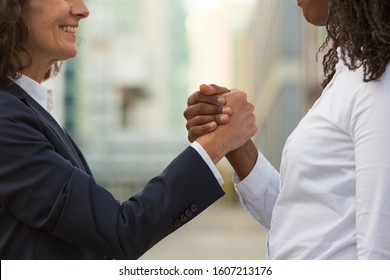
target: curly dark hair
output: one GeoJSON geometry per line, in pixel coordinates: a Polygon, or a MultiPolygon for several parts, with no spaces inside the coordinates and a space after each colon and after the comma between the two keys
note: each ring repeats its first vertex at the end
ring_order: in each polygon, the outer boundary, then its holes
{"type": "Polygon", "coordinates": [[[335,67],[339,60],[338,49],[340,50],[341,58],[351,71],[363,67],[364,73],[363,82],[374,81],[380,79],[390,61],[390,0],[329,0],[329,14],[326,26],[328,34],[325,42],[320,50],[329,48],[323,59],[325,79],[322,85],[324,87],[329,83],[335,72],[335,67]]]}
{"type": "MultiPolygon", "coordinates": [[[[29,30],[23,15],[25,15],[27,11],[27,6],[28,0],[0,0],[0,84],[9,83],[11,78],[13,80],[19,78],[24,69],[28,68],[32,63],[30,54],[28,52],[24,47],[26,43],[29,34],[29,30]],[[26,53],[28,60],[26,61],[21,61],[21,54],[26,53]]],[[[61,64],[55,63],[46,73],[44,79],[45,80],[58,73],[61,64]]]]}

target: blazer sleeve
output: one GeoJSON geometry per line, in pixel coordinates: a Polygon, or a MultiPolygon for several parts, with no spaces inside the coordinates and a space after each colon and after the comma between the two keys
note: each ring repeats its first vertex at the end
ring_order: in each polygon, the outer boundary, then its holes
{"type": "Polygon", "coordinates": [[[115,259],[136,259],[160,240],[190,220],[223,195],[223,191],[208,166],[194,149],[189,147],[170,163],[168,167],[158,176],[149,181],[142,191],[121,204],[107,190],[94,181],[92,177],[56,152],[56,148],[47,138],[43,132],[43,122],[26,106],[20,105],[20,101],[11,101],[2,108],[8,108],[0,113],[0,205],[18,219],[32,228],[46,231],[56,237],[84,248],[90,249],[115,259]]]}

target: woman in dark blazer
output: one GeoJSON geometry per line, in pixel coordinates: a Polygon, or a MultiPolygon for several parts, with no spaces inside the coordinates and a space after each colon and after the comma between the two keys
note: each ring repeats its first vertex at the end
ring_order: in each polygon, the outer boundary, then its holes
{"type": "MultiPolygon", "coordinates": [[[[224,118],[230,118],[229,124],[217,128],[214,132],[203,137],[176,157],[162,173],[147,184],[142,191],[121,204],[104,188],[95,181],[81,152],[66,132],[50,114],[50,96],[40,84],[59,70],[58,63],[77,55],[77,28],[81,20],[87,17],[89,12],[82,0],[0,0],[0,201],[0,259],[136,259],[160,240],[190,220],[223,195],[215,165],[225,154],[246,142],[256,131],[253,107],[242,92],[229,93],[222,101],[229,106],[228,113],[238,112],[229,116],[223,113],[224,118]]],[[[212,122],[206,125],[216,128],[216,123],[212,122]]]]}

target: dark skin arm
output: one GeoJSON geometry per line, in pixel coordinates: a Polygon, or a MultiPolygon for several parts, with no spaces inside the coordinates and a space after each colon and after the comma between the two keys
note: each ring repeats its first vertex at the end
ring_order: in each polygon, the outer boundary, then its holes
{"type": "MultiPolygon", "coordinates": [[[[226,105],[226,98],[222,95],[230,91],[229,89],[215,85],[204,85],[203,83],[198,91],[192,94],[188,99],[187,105],[189,105],[183,114],[187,121],[188,139],[192,142],[201,136],[211,132],[216,129],[218,125],[223,125],[229,122],[230,117],[234,112],[226,105]]],[[[234,169],[240,179],[241,180],[245,179],[252,170],[257,160],[258,155],[258,151],[253,141],[249,140],[243,145],[225,156],[234,169]]]]}
{"type": "Polygon", "coordinates": [[[256,163],[258,155],[258,151],[253,141],[249,139],[244,145],[237,149],[227,154],[226,157],[229,162],[232,166],[240,179],[240,180],[244,180],[249,174],[252,170],[256,163]]]}

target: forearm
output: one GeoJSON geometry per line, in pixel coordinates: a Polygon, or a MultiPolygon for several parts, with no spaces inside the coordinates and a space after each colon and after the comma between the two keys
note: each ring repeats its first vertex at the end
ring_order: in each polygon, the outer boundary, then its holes
{"type": "Polygon", "coordinates": [[[280,180],[280,175],[277,171],[258,150],[256,164],[246,178],[242,180],[240,180],[234,176],[234,180],[235,188],[240,198],[240,200],[244,208],[258,221],[269,230],[271,222],[273,209],[277,198],[279,194],[280,180]]]}
{"type": "Polygon", "coordinates": [[[258,155],[258,151],[255,145],[252,140],[248,140],[244,145],[237,149],[227,154],[226,157],[234,169],[240,180],[244,180],[253,169],[256,163],[258,155]]]}

